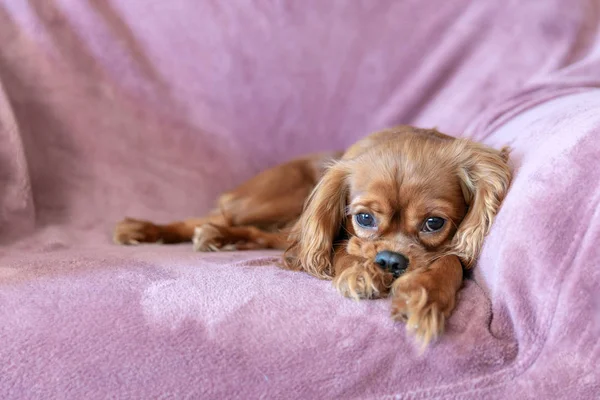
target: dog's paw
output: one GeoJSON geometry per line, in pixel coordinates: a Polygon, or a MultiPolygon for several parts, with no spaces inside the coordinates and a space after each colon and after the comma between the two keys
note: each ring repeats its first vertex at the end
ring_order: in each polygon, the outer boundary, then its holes
{"type": "Polygon", "coordinates": [[[447,291],[437,289],[429,279],[420,279],[419,275],[413,273],[397,279],[392,288],[393,298],[392,302],[391,315],[393,319],[406,322],[406,330],[415,336],[421,344],[421,352],[432,342],[443,333],[446,320],[450,315],[455,305],[455,294],[450,295],[447,291]]]}
{"type": "Polygon", "coordinates": [[[211,252],[235,250],[235,245],[227,242],[227,238],[217,226],[210,224],[204,224],[195,228],[193,238],[192,237],[194,251],[203,252],[211,252]]]}
{"type": "Polygon", "coordinates": [[[333,283],[335,287],[342,295],[356,300],[363,299],[371,299],[385,297],[389,292],[391,281],[389,274],[385,274],[379,267],[368,259],[344,269],[339,275],[334,278],[333,283]]]}
{"type": "Polygon", "coordinates": [[[142,243],[152,243],[160,241],[160,228],[156,225],[150,222],[146,221],[129,218],[126,218],[116,225],[113,235],[113,240],[116,244],[125,245],[134,245],[142,243]]]}

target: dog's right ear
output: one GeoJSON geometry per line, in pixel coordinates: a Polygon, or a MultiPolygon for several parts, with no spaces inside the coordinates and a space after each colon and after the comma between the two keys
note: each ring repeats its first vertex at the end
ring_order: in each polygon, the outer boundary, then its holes
{"type": "Polygon", "coordinates": [[[287,268],[295,270],[303,270],[312,275],[324,279],[333,279],[332,259],[334,242],[339,233],[345,218],[346,210],[346,202],[348,191],[346,180],[348,172],[343,163],[338,162],[330,167],[316,186],[307,200],[302,214],[292,230],[290,237],[291,244],[284,254],[284,263],[287,268]]]}

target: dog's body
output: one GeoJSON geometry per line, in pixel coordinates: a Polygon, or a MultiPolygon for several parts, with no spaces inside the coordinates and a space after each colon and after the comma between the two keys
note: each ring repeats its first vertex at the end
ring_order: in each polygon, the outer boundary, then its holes
{"type": "Polygon", "coordinates": [[[174,243],[192,240],[197,251],[239,250],[273,248],[286,250],[282,264],[289,269],[305,271],[319,278],[331,279],[342,294],[356,298],[374,298],[392,294],[392,318],[407,320],[407,328],[415,332],[425,345],[442,332],[445,320],[452,312],[463,275],[463,267],[471,268],[477,258],[483,242],[509,186],[511,177],[507,150],[498,151],[464,139],[456,139],[435,131],[403,126],[371,135],[353,145],[344,153],[319,154],[295,160],[265,171],[218,199],[218,207],[206,216],[160,226],[146,221],[126,219],[117,225],[114,238],[119,244],[136,244],[142,242],[174,243]]]}

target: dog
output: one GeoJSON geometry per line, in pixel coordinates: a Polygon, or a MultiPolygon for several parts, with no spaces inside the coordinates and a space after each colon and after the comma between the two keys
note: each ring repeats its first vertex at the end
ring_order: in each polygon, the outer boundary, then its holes
{"type": "Polygon", "coordinates": [[[293,160],[265,171],[220,197],[214,210],[205,216],[164,225],[128,218],[117,224],[113,240],[119,244],[136,244],[144,242],[176,243],[192,241],[196,251],[245,250],[270,248],[284,250],[281,266],[290,270],[303,271],[321,279],[330,279],[341,294],[354,299],[367,299],[391,296],[391,317],[406,322],[406,329],[416,336],[424,347],[443,333],[446,319],[452,314],[463,279],[463,272],[474,266],[485,238],[508,190],[512,179],[508,148],[497,150],[469,140],[451,137],[433,129],[421,129],[409,126],[401,126],[371,134],[343,152],[321,153],[293,160]]]}

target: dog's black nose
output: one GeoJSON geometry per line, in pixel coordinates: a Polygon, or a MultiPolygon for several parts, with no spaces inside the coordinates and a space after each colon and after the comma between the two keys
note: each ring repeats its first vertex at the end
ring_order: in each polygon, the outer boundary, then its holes
{"type": "Polygon", "coordinates": [[[409,261],[405,256],[399,253],[389,251],[385,250],[378,253],[375,258],[375,263],[379,265],[381,268],[390,272],[396,277],[400,275],[405,271],[408,266],[409,261]]]}

